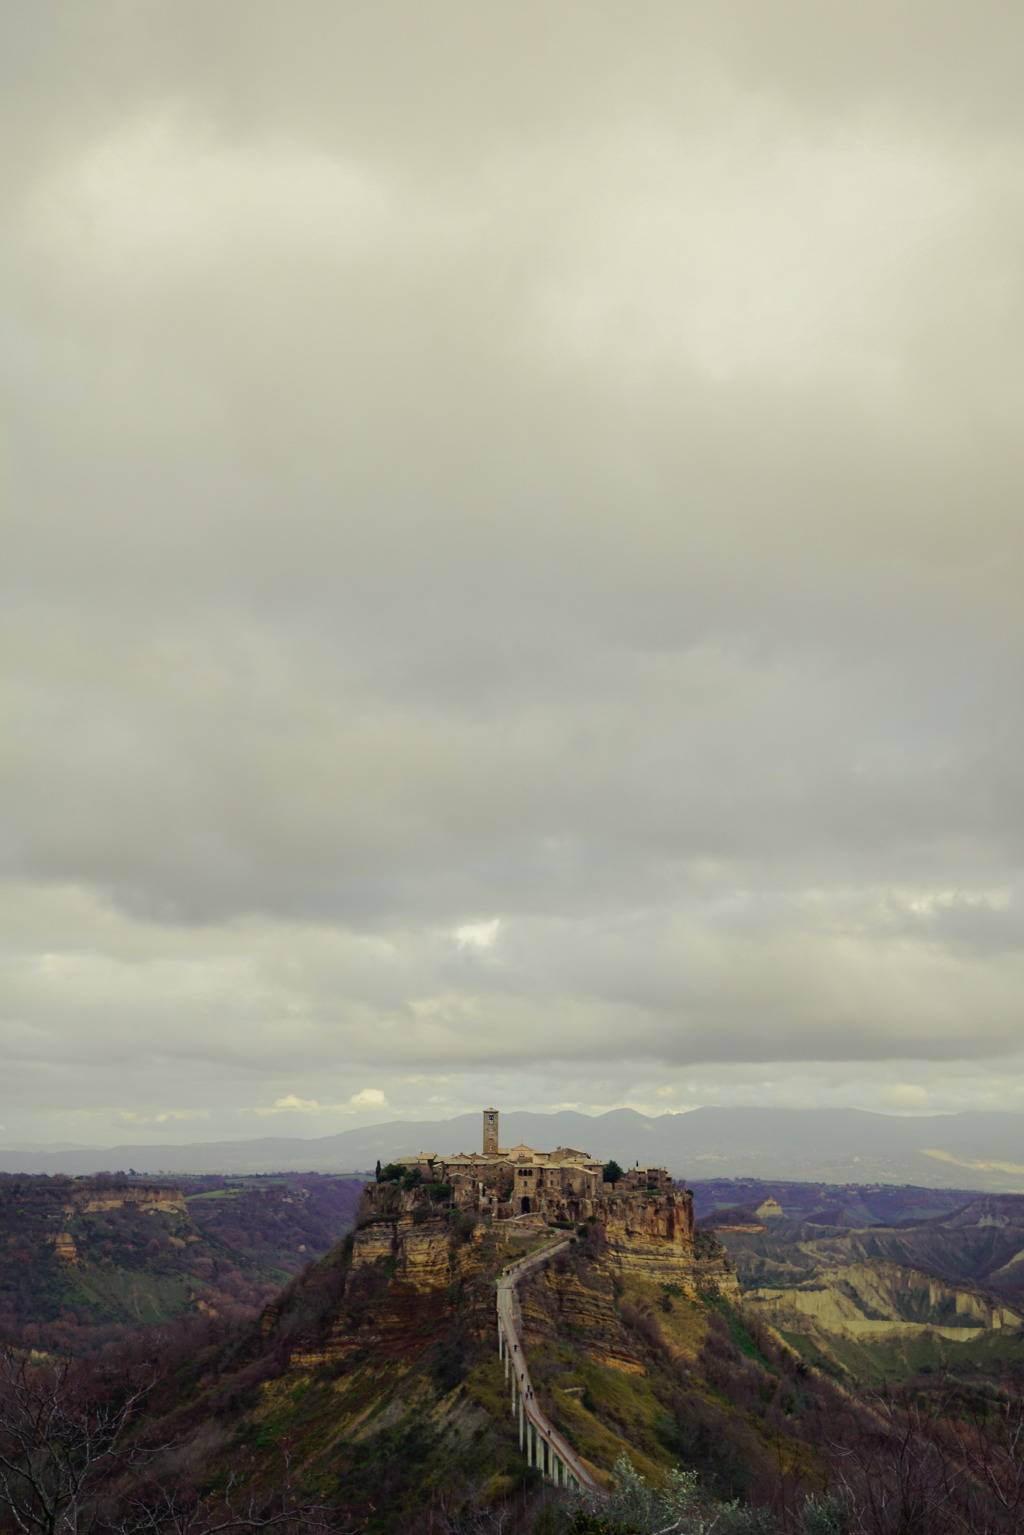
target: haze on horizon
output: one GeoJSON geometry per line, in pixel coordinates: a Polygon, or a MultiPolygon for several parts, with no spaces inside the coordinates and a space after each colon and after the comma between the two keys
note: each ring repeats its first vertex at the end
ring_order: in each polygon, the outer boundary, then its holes
{"type": "Polygon", "coordinates": [[[1022,181],[1024,14],[988,0],[824,7],[812,0],[498,6],[109,0],[97,6],[3,5],[5,486],[0,587],[3,824],[0,893],[0,1143],[315,1134],[399,1116],[441,1117],[481,1106],[676,1109],[703,1103],[855,1106],[893,1111],[1024,1108],[1022,837],[1022,181]]]}

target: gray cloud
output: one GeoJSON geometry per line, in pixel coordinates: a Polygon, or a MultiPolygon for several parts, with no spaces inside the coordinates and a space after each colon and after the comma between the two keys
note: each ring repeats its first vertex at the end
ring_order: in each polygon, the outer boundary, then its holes
{"type": "Polygon", "coordinates": [[[1015,410],[1022,324],[1019,57],[1023,22],[1001,6],[867,5],[842,18],[809,3],[650,6],[641,25],[614,6],[245,7],[41,4],[6,14],[3,188],[12,217],[2,262],[8,486],[0,580],[2,858],[0,1119],[11,1133],[102,1136],[137,1115],[187,1135],[190,1114],[242,1115],[287,1100],[377,1112],[432,1096],[402,1074],[447,1077],[437,1112],[470,1104],[493,1072],[524,1102],[657,1102],[656,1086],[740,1099],[771,1068],[809,1099],[846,1092],[871,1107],[1017,1101],[1021,943],[1021,451],[1015,410]],[[488,947],[455,935],[499,918],[488,947]]]}

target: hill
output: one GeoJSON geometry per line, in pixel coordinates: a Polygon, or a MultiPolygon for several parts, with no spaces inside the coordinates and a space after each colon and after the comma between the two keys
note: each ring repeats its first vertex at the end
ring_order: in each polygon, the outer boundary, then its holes
{"type": "Polygon", "coordinates": [[[770,1198],[776,1200],[789,1219],[849,1226],[889,1225],[946,1215],[961,1209],[975,1196],[971,1190],[881,1183],[835,1184],[767,1178],[716,1178],[691,1181],[697,1217],[707,1226],[733,1220],[737,1213],[747,1212],[753,1220],[757,1207],[770,1198]]]}
{"type": "MultiPolygon", "coordinates": [[[[976,1113],[905,1117],[852,1110],[805,1110],[704,1107],[690,1112],[649,1117],[625,1108],[594,1116],[566,1111],[550,1114],[514,1112],[503,1115],[503,1132],[510,1143],[579,1145],[630,1166],[635,1161],[665,1165],[675,1176],[689,1180],[732,1177],[824,1180],[834,1184],[911,1184],[936,1189],[951,1184],[977,1191],[1024,1192],[1024,1115],[976,1113]]],[[[244,1173],[315,1170],[351,1173],[419,1151],[477,1147],[480,1135],[479,1115],[468,1114],[441,1121],[396,1121],[312,1139],[280,1137],[167,1146],[125,1145],[96,1149],[0,1151],[0,1166],[14,1172],[83,1173],[132,1168],[148,1174],[244,1173]]]]}
{"type": "Polygon", "coordinates": [[[917,1398],[864,1398],[834,1385],[737,1302],[735,1285],[713,1236],[688,1249],[658,1227],[657,1202],[640,1198],[627,1221],[553,1233],[531,1219],[496,1221],[438,1207],[427,1185],[368,1202],[357,1230],[289,1285],[258,1321],[222,1326],[219,1338],[170,1340],[154,1382],[148,1353],[129,1355],[109,1390],[130,1404],[139,1381],[147,1392],[145,1418],[129,1427],[127,1455],[110,1452],[112,1482],[99,1496],[114,1500],[128,1488],[138,1511],[158,1487],[163,1509],[188,1513],[187,1529],[211,1528],[196,1512],[245,1505],[255,1528],[285,1494],[293,1507],[311,1510],[286,1527],[384,1535],[444,1535],[510,1531],[539,1535],[633,1535],[664,1527],[664,1509],[673,1508],[672,1529],[728,1535],[816,1535],[876,1527],[861,1521],[879,1487],[898,1504],[927,1494],[929,1524],[898,1526],[939,1535],[970,1529],[1008,1535],[1017,1528],[984,1482],[986,1431],[975,1412],[963,1464],[948,1478],[950,1397],[930,1409],[917,1398]],[[539,1403],[603,1492],[584,1497],[545,1484],[521,1452],[519,1421],[509,1410],[508,1369],[495,1348],[495,1280],[518,1255],[552,1246],[559,1249],[525,1278],[518,1294],[523,1348],[539,1403]]]}
{"type": "Polygon", "coordinates": [[[1021,1465],[1012,1444],[1014,1383],[979,1382],[970,1391],[922,1381],[902,1393],[865,1394],[848,1379],[840,1389],[744,1305],[715,1235],[689,1237],[658,1214],[681,1195],[633,1195],[602,1220],[553,1231],[534,1217],[497,1220],[438,1205],[436,1186],[409,1176],[369,1191],[357,1229],[289,1284],[258,1320],[219,1321],[215,1335],[171,1335],[156,1361],[147,1347],[126,1351],[117,1369],[78,1387],[88,1404],[102,1391],[107,1423],[127,1412],[125,1438],[106,1450],[96,1494],[109,1522],[125,1496],[148,1530],[211,1529],[228,1509],[227,1527],[256,1527],[272,1517],[286,1529],[413,1535],[643,1535],[669,1525],[688,1535],[714,1528],[717,1535],[844,1535],[855,1530],[1015,1535],[1017,1511],[1001,1499],[1021,1465]],[[523,1252],[539,1256],[518,1287],[519,1331],[537,1402],[600,1490],[585,1497],[546,1484],[521,1450],[521,1420],[509,1410],[509,1362],[496,1351],[495,1282],[523,1252]],[[881,1495],[887,1516],[924,1507],[928,1522],[869,1523],[881,1495]]]}
{"type": "Polygon", "coordinates": [[[954,1207],[921,1219],[922,1191],[907,1190],[899,1201],[869,1189],[764,1184],[747,1186],[743,1205],[713,1209],[704,1222],[724,1243],[733,1260],[747,1309],[762,1313],[806,1357],[844,1376],[870,1381],[912,1375],[922,1370],[984,1373],[994,1365],[1024,1359],[1024,1196],[960,1195],[954,1207]],[[779,1207],[765,1212],[771,1198],[779,1207]]]}
{"type": "Polygon", "coordinates": [[[316,1175],[241,1180],[209,1179],[170,1183],[104,1175],[86,1179],[0,1176],[0,1340],[59,1350],[94,1348],[146,1326],[191,1313],[242,1317],[254,1314],[283,1283],[330,1247],[351,1225],[363,1185],[359,1181],[316,1175]]]}

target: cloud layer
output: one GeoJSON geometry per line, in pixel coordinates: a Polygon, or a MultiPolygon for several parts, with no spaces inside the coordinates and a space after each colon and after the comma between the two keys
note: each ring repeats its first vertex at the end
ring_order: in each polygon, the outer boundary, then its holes
{"type": "Polygon", "coordinates": [[[7,20],[3,186],[12,229],[2,259],[8,484],[0,584],[3,828],[0,897],[0,1124],[6,1137],[101,1139],[129,1121],[181,1138],[196,1115],[236,1134],[254,1109],[282,1127],[331,1128],[349,1115],[460,1108],[502,1091],[520,1104],[843,1099],[896,1109],[1021,1103],[1021,447],[1016,405],[1022,313],[1021,20],[999,5],[867,4],[842,17],[810,2],[651,5],[642,24],[615,5],[292,7],[254,0],[244,14],[185,2],[72,9],[43,0],[7,20]]]}

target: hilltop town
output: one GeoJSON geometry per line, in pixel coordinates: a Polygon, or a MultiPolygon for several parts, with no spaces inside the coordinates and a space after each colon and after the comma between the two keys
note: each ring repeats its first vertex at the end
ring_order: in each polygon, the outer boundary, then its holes
{"type": "Polygon", "coordinates": [[[424,1265],[416,1250],[424,1248],[442,1216],[459,1220],[481,1241],[488,1232],[510,1245],[527,1240],[548,1227],[581,1233],[598,1228],[609,1263],[646,1273],[653,1279],[692,1288],[712,1281],[732,1293],[736,1282],[716,1242],[713,1253],[698,1253],[695,1241],[692,1191],[676,1186],[666,1168],[635,1165],[628,1169],[595,1158],[587,1151],[562,1145],[548,1152],[523,1144],[502,1148],[499,1110],[487,1107],[483,1112],[481,1149],[443,1155],[425,1151],[379,1168],[376,1181],[367,1186],[354,1253],[354,1263],[371,1262],[390,1251],[400,1274],[421,1279],[424,1265]]]}
{"type": "Polygon", "coordinates": [[[599,1212],[602,1199],[629,1194],[670,1194],[673,1182],[666,1169],[636,1166],[623,1172],[615,1163],[596,1160],[588,1152],[564,1146],[545,1152],[521,1143],[508,1149],[500,1148],[500,1114],[496,1108],[483,1109],[482,1151],[441,1156],[426,1151],[390,1164],[392,1175],[397,1169],[408,1188],[418,1181],[447,1187],[455,1207],[502,1219],[533,1214],[550,1220],[585,1220],[599,1212]]]}

